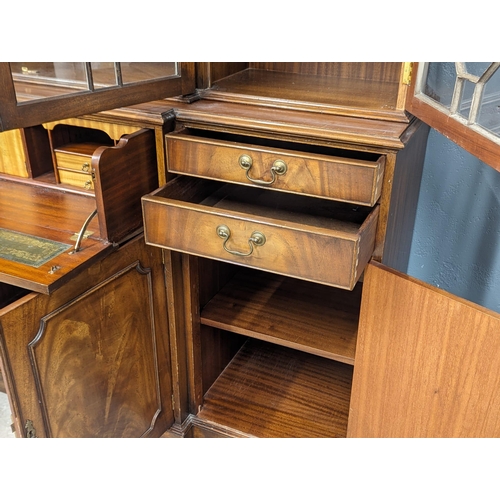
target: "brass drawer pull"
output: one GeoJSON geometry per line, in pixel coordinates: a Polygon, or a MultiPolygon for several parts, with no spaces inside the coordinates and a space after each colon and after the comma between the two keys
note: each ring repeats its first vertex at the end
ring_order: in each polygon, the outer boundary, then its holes
{"type": "Polygon", "coordinates": [[[266,181],[258,179],[251,178],[249,175],[249,171],[252,166],[253,162],[251,156],[244,154],[239,157],[239,163],[240,167],[246,171],[246,175],[247,179],[256,184],[263,185],[270,185],[274,183],[276,179],[276,175],[284,175],[287,171],[287,167],[286,163],[282,160],[275,160],[271,169],[272,180],[266,181]]]}
{"type": "Polygon", "coordinates": [[[230,250],[226,245],[231,235],[230,229],[225,225],[219,225],[216,229],[217,235],[224,240],[223,246],[224,250],[233,255],[242,256],[244,257],[252,254],[255,246],[261,246],[265,244],[266,240],[265,235],[257,231],[254,231],[248,241],[250,249],[248,253],[241,252],[234,250],[230,250]]]}
{"type": "Polygon", "coordinates": [[[81,170],[85,172],[89,172],[90,166],[91,165],[87,162],[86,162],[82,164],[82,166],[81,170]]]}

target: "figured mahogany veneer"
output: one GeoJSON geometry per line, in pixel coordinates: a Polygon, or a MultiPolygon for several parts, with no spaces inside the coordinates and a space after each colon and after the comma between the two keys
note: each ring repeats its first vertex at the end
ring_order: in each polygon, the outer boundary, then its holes
{"type": "Polygon", "coordinates": [[[385,156],[358,153],[351,156],[340,157],[341,151],[330,148],[304,147],[297,144],[285,143],[277,141],[262,141],[238,135],[219,134],[190,129],[185,129],[166,136],[168,168],[170,172],[253,186],[303,194],[370,206],[374,205],[380,197],[385,163],[385,156]],[[273,166],[276,161],[284,162],[286,170],[283,174],[273,173],[273,166]],[[240,158],[244,155],[250,159],[252,165],[246,170],[240,166],[240,158]]]}
{"type": "Polygon", "coordinates": [[[0,392],[1,392],[5,393],[6,391],[5,383],[3,379],[1,367],[0,370],[0,392]]]}
{"type": "Polygon", "coordinates": [[[4,375],[12,404],[17,436],[26,436],[25,422],[31,421],[38,437],[158,437],[172,425],[172,391],[166,315],[163,305],[166,299],[160,250],[144,246],[143,238],[138,237],[79,273],[69,282],[49,295],[31,293],[0,309],[0,353],[5,369],[4,375]]]}

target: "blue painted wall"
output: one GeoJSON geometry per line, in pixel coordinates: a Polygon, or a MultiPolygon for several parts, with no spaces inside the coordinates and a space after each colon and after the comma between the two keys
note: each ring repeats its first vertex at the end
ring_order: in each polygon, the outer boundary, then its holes
{"type": "Polygon", "coordinates": [[[500,174],[434,130],[431,130],[427,148],[410,259],[408,267],[408,274],[500,313],[500,174]]]}

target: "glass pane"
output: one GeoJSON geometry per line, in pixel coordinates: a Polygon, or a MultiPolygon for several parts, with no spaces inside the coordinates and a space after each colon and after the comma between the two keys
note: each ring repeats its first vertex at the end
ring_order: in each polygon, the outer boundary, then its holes
{"type": "Polygon", "coordinates": [[[466,62],[465,64],[468,72],[479,77],[486,71],[491,63],[492,62],[466,62]]]}
{"type": "Polygon", "coordinates": [[[120,62],[123,82],[125,84],[160,78],[163,78],[171,76],[176,76],[178,72],[176,63],[154,62],[120,62]]]}
{"type": "Polygon", "coordinates": [[[459,106],[457,111],[463,118],[468,119],[470,113],[473,94],[476,85],[469,81],[465,81],[464,87],[462,95],[460,101],[459,106]]]}
{"type": "Polygon", "coordinates": [[[500,137],[500,70],[497,70],[496,72],[488,82],[485,87],[485,89],[478,119],[478,124],[489,130],[498,137],[500,137]]]}
{"type": "Polygon", "coordinates": [[[117,83],[115,73],[115,67],[113,62],[91,62],[91,68],[93,77],[94,87],[97,88],[117,86],[117,83]]]}
{"type": "Polygon", "coordinates": [[[14,86],[18,102],[43,98],[39,95],[33,95],[28,85],[35,83],[46,88],[48,94],[42,97],[49,97],[68,94],[88,89],[85,68],[85,63],[79,62],[16,62],[10,64],[14,82],[14,86]]]}
{"type": "MultiPolygon", "coordinates": [[[[88,91],[92,89],[87,81],[86,62],[16,62],[10,64],[18,103],[51,97],[55,97],[82,91],[88,91]],[[36,84],[36,92],[34,89],[33,84],[36,84]]],[[[91,62],[90,66],[92,77],[92,84],[95,89],[106,87],[118,87],[123,85],[170,77],[179,76],[178,65],[172,62],[130,62],[120,63],[117,71],[113,62],[91,62]]]]}
{"type": "Polygon", "coordinates": [[[447,108],[440,111],[455,119],[459,114],[467,126],[479,125],[483,130],[483,135],[493,134],[495,142],[500,135],[500,68],[493,73],[494,67],[491,62],[465,62],[461,63],[449,62],[440,62],[438,63],[428,63],[427,72],[423,77],[425,83],[423,87],[423,94],[447,108]],[[476,93],[476,101],[472,100],[476,93]]]}
{"type": "Polygon", "coordinates": [[[429,63],[428,68],[427,77],[425,81],[424,93],[434,100],[448,107],[451,105],[456,76],[455,63],[453,62],[440,62],[436,63],[429,63]]]}
{"type": "MultiPolygon", "coordinates": [[[[463,93],[461,97],[459,106],[457,111],[463,118],[468,119],[470,115],[471,109],[472,100],[476,84],[466,79],[464,86],[463,93]]],[[[466,62],[465,65],[466,71],[472,75],[474,75],[479,78],[488,68],[491,63],[489,62],[466,62]]]]}

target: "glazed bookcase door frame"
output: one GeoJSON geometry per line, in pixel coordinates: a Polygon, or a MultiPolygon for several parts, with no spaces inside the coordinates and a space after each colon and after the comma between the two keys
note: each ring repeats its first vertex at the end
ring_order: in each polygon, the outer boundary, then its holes
{"type": "Polygon", "coordinates": [[[451,140],[495,169],[500,171],[500,139],[487,132],[473,120],[469,120],[450,110],[425,94],[423,90],[425,83],[427,63],[420,62],[413,65],[412,78],[407,99],[406,109],[411,113],[451,140]]]}
{"type": "Polygon", "coordinates": [[[17,128],[29,127],[45,122],[58,120],[136,104],[174,96],[192,93],[195,89],[195,63],[178,63],[179,70],[178,75],[166,78],[135,83],[118,88],[108,88],[89,90],[62,96],[45,98],[22,103],[17,102],[13,79],[9,62],[0,62],[0,132],[17,128]]]}

